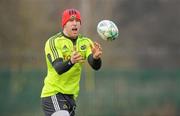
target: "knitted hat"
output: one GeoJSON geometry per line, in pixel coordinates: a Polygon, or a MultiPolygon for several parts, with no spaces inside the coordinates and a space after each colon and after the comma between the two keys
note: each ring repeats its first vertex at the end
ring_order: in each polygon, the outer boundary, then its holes
{"type": "Polygon", "coordinates": [[[69,20],[72,18],[76,18],[76,19],[80,20],[81,23],[81,19],[80,12],[78,10],[74,9],[67,9],[63,12],[62,17],[62,23],[61,21],[63,29],[64,27],[64,26],[67,22],[69,20]]]}

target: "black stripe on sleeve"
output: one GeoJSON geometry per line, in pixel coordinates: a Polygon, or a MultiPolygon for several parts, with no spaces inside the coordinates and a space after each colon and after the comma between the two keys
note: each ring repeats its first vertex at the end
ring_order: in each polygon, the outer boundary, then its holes
{"type": "Polygon", "coordinates": [[[49,45],[53,55],[53,56],[55,60],[55,55],[52,45],[52,40],[50,39],[49,41],[49,45]]]}
{"type": "Polygon", "coordinates": [[[51,38],[49,41],[50,48],[53,54],[54,59],[59,58],[59,56],[57,50],[55,46],[55,38],[51,38]]]}
{"type": "Polygon", "coordinates": [[[52,59],[50,54],[47,54],[47,57],[50,63],[52,64],[52,59]]]}
{"type": "Polygon", "coordinates": [[[57,57],[55,58],[59,58],[59,55],[55,45],[55,38],[53,38],[52,43],[57,57]]]}

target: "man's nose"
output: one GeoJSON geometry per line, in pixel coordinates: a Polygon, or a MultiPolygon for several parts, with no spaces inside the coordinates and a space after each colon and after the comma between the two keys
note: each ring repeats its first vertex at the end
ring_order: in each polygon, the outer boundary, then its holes
{"type": "Polygon", "coordinates": [[[75,20],[73,20],[73,24],[76,25],[77,23],[77,21],[75,20]]]}

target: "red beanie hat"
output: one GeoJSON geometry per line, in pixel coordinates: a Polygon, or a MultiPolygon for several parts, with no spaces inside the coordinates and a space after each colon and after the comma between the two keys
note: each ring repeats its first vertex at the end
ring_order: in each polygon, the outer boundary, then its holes
{"type": "Polygon", "coordinates": [[[80,12],[78,10],[74,9],[67,9],[63,12],[62,17],[62,26],[64,29],[64,25],[67,23],[68,19],[69,21],[70,19],[75,17],[76,19],[80,20],[81,23],[81,19],[80,12]]]}

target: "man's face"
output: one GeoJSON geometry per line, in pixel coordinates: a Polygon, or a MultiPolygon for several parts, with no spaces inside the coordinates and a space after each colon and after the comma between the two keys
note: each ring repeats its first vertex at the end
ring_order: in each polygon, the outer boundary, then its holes
{"type": "Polygon", "coordinates": [[[79,20],[75,18],[72,18],[65,24],[64,29],[65,33],[66,31],[67,36],[71,37],[72,38],[76,38],[78,36],[80,28],[81,27],[80,20],[79,20]]]}

